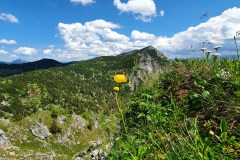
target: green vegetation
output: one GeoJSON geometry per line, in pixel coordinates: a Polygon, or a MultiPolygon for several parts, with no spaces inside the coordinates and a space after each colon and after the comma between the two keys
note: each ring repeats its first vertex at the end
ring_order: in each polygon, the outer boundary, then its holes
{"type": "Polygon", "coordinates": [[[111,144],[114,136],[114,144],[109,155],[109,159],[140,159],[190,159],[194,160],[211,159],[240,159],[240,61],[232,59],[212,60],[208,58],[204,60],[174,60],[169,63],[163,55],[158,55],[156,50],[146,48],[117,56],[101,57],[85,61],[72,63],[67,66],[34,71],[0,79],[0,118],[0,126],[13,145],[20,148],[13,151],[0,150],[0,155],[12,159],[20,159],[24,155],[30,155],[33,160],[39,153],[51,155],[56,154],[55,159],[71,159],[84,150],[88,149],[90,141],[103,140],[103,144],[100,148],[106,151],[106,145],[111,144]],[[144,73],[144,77],[150,76],[146,84],[142,85],[138,90],[131,93],[127,83],[116,84],[113,79],[114,74],[126,71],[127,76],[144,73]],[[34,137],[29,130],[29,126],[34,126],[38,123],[43,123],[53,134],[44,140],[34,137]],[[160,72],[152,75],[137,71],[141,70],[139,65],[141,60],[141,67],[148,65],[149,57],[139,54],[149,54],[154,62],[158,61],[161,67],[165,66],[160,72]],[[117,130],[120,123],[121,129],[117,130]],[[62,116],[64,120],[58,120],[62,116]]]}
{"type": "Polygon", "coordinates": [[[128,103],[125,112],[125,120],[128,133],[123,130],[119,133],[109,158],[111,159],[178,159],[191,159],[195,160],[200,159],[240,159],[240,123],[239,125],[240,117],[240,64],[239,60],[232,60],[224,59],[220,61],[209,62],[208,60],[200,60],[177,60],[173,61],[169,70],[154,77],[151,84],[146,84],[134,94],[128,103]]]}
{"type": "MultiPolygon", "coordinates": [[[[99,147],[106,152],[106,145],[111,146],[112,137],[117,129],[118,131],[119,114],[114,92],[112,88],[116,85],[113,80],[113,76],[124,71],[129,74],[136,68],[140,60],[147,53],[148,47],[126,55],[102,57],[80,62],[74,62],[66,66],[62,67],[53,68],[38,70],[8,77],[0,78],[0,117],[5,119],[0,119],[0,127],[5,133],[12,145],[19,148],[15,150],[0,150],[0,154],[4,158],[14,159],[19,159],[26,155],[30,156],[30,159],[36,159],[38,154],[56,155],[55,159],[71,159],[82,151],[88,149],[91,141],[97,141],[99,138],[104,143],[99,147]],[[41,124],[48,128],[52,135],[43,140],[38,138],[31,133],[29,127],[37,126],[35,124],[41,124]],[[61,116],[66,116],[65,121],[58,121],[61,116]]],[[[125,100],[130,96],[130,88],[127,84],[121,84],[121,93],[118,95],[125,100]]],[[[162,66],[169,62],[164,55],[160,58],[155,51],[154,61],[158,61],[162,66]]],[[[154,55],[154,51],[150,54],[154,55]]]]}

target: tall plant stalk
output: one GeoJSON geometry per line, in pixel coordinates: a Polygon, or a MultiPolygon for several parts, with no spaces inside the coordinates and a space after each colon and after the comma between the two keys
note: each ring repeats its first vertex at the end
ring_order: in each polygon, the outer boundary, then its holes
{"type": "Polygon", "coordinates": [[[115,96],[117,104],[119,111],[121,115],[121,117],[124,127],[125,133],[127,133],[126,125],[123,113],[122,106],[121,108],[119,97],[117,93],[115,93],[116,97],[115,96]]]}
{"type": "Polygon", "coordinates": [[[234,36],[234,40],[235,42],[236,48],[238,59],[240,58],[239,55],[240,57],[237,44],[236,40],[236,36],[234,36]]]}

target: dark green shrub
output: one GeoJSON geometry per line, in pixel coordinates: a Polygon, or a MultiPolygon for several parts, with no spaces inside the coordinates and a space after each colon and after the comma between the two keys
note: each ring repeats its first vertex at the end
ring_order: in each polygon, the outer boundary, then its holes
{"type": "Polygon", "coordinates": [[[55,120],[54,120],[50,128],[50,132],[53,134],[61,133],[61,129],[57,124],[55,120]]]}

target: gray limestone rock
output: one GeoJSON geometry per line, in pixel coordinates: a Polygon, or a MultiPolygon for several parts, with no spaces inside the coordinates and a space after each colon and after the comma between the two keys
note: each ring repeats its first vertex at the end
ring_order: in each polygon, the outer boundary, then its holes
{"type": "Polygon", "coordinates": [[[83,118],[75,114],[72,115],[73,120],[73,124],[72,122],[71,127],[77,128],[79,130],[83,129],[83,128],[86,124],[86,120],[83,118]]]}
{"type": "Polygon", "coordinates": [[[47,126],[46,126],[42,123],[38,123],[34,126],[31,126],[30,129],[31,133],[35,136],[41,139],[44,139],[50,136],[51,134],[49,131],[47,126]]]}
{"type": "Polygon", "coordinates": [[[0,129],[0,150],[2,148],[11,147],[12,146],[10,142],[7,137],[6,137],[4,132],[0,129]]]}
{"type": "Polygon", "coordinates": [[[96,149],[94,150],[90,153],[89,158],[92,160],[105,160],[106,158],[105,153],[100,149],[96,149]]]}
{"type": "Polygon", "coordinates": [[[96,141],[92,141],[91,140],[90,145],[88,149],[88,151],[91,151],[95,148],[101,145],[102,145],[103,141],[100,139],[96,141]]]}
{"type": "Polygon", "coordinates": [[[57,117],[57,121],[59,124],[63,124],[66,120],[68,118],[64,115],[59,116],[57,117]]]}

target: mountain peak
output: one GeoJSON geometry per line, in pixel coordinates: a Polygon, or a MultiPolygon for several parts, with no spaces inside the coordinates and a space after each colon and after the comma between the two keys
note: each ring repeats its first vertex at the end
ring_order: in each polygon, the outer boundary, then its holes
{"type": "Polygon", "coordinates": [[[158,50],[158,49],[150,45],[151,46],[148,46],[142,49],[156,50],[158,50]]]}
{"type": "Polygon", "coordinates": [[[17,59],[13,61],[12,60],[11,64],[20,64],[27,63],[27,61],[22,59],[17,59]]]}
{"type": "Polygon", "coordinates": [[[142,54],[146,55],[150,55],[152,57],[159,57],[163,59],[167,59],[167,57],[161,52],[156,48],[150,45],[150,46],[145,47],[145,48],[133,50],[128,52],[125,52],[121,54],[117,55],[118,56],[127,56],[135,54],[142,55],[142,54]]]}

